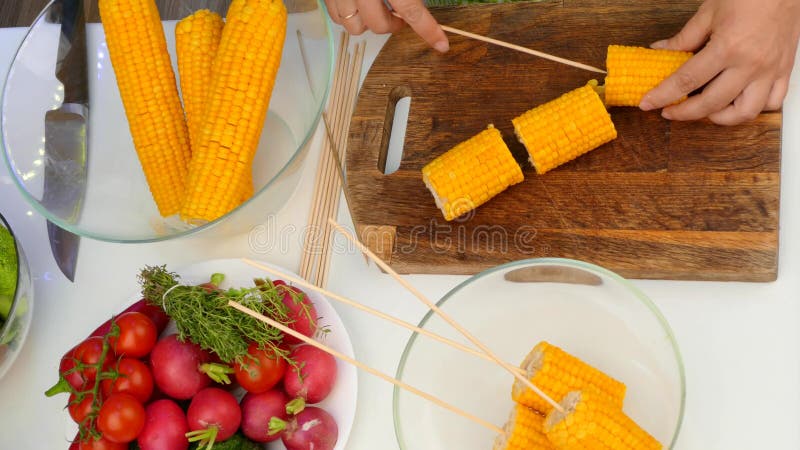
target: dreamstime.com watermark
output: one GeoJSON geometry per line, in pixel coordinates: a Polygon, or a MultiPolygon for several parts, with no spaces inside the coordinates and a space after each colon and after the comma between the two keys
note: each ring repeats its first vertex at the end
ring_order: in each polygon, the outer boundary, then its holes
{"type": "MultiPolygon", "coordinates": [[[[531,255],[548,255],[550,247],[537,242],[537,231],[535,227],[525,225],[512,229],[497,225],[487,225],[469,226],[469,216],[456,221],[448,222],[432,219],[426,224],[414,226],[406,230],[394,239],[386,239],[385,230],[378,227],[367,227],[359,236],[362,242],[366,242],[374,253],[411,254],[427,247],[436,254],[464,253],[480,253],[505,254],[510,252],[531,255]]],[[[249,247],[255,254],[267,254],[276,252],[287,255],[297,245],[314,255],[322,253],[325,242],[330,242],[329,254],[356,254],[360,252],[347,238],[334,230],[329,229],[327,235],[325,228],[312,226],[298,227],[290,224],[279,227],[275,216],[270,215],[264,223],[253,228],[248,235],[249,247]]]]}

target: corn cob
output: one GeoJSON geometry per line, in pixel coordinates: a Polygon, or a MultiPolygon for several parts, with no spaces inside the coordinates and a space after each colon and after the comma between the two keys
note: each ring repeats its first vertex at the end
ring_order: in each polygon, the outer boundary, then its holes
{"type": "Polygon", "coordinates": [[[272,90],[280,62],[286,29],[287,12],[282,0],[234,0],[229,8],[218,51],[213,64],[213,71],[208,100],[205,110],[200,141],[194,150],[189,170],[186,199],[181,210],[181,217],[188,222],[200,222],[214,220],[235,208],[241,201],[261,132],[267,113],[272,90]]]}
{"type": "MultiPolygon", "coordinates": [[[[207,96],[212,76],[212,64],[217,52],[224,24],[223,19],[217,14],[206,9],[202,9],[179,21],[175,30],[178,67],[180,78],[180,83],[190,140],[192,147],[199,145],[202,126],[204,109],[207,102],[207,96]]],[[[251,172],[247,171],[246,178],[240,200],[244,201],[252,196],[253,190],[251,172]]]]}
{"type": "Polygon", "coordinates": [[[151,192],[162,216],[169,216],[178,212],[185,192],[185,182],[190,155],[188,132],[172,66],[159,14],[154,0],[100,0],[98,5],[108,48],[135,148],[151,192]]]}
{"type": "Polygon", "coordinates": [[[554,448],[547,438],[543,431],[544,416],[531,409],[516,403],[504,427],[504,434],[498,435],[494,442],[493,450],[527,450],[531,449],[540,450],[549,450],[554,448]]]}
{"type": "MultiPolygon", "coordinates": [[[[622,407],[626,389],[626,385],[618,381],[561,349],[544,341],[535,346],[521,364],[531,382],[552,398],[561,399],[570,391],[583,389],[589,387],[596,389],[603,398],[618,409],[622,407]]],[[[554,408],[517,379],[512,386],[512,399],[519,403],[532,408],[543,414],[548,413],[554,408]]]]}
{"type": "Polygon", "coordinates": [[[460,143],[425,166],[422,170],[423,180],[433,195],[437,206],[441,209],[446,220],[450,221],[480,206],[510,186],[523,181],[523,174],[503,140],[500,132],[491,125],[487,129],[467,140],[460,143]]]}
{"type": "Polygon", "coordinates": [[[616,138],[617,133],[610,116],[594,88],[595,82],[569,92],[556,99],[528,111],[512,120],[517,137],[528,151],[531,163],[539,174],[543,174],[556,167],[572,160],[616,138]]]}
{"type": "Polygon", "coordinates": [[[608,47],[606,64],[607,70],[607,75],[605,79],[605,103],[609,106],[638,106],[646,93],[655,87],[675,71],[692,56],[692,53],[679,51],[650,49],[639,47],[612,45],[608,47]]]}
{"type": "Polygon", "coordinates": [[[566,412],[562,413],[554,409],[546,418],[544,424],[544,432],[555,448],[561,450],[595,449],[604,450],[654,450],[664,448],[656,439],[640,427],[617,406],[608,402],[592,388],[568,393],[560,403],[566,412]]]}
{"type": "Polygon", "coordinates": [[[223,19],[217,14],[206,9],[202,9],[179,21],[175,29],[176,49],[180,83],[190,140],[193,146],[197,146],[200,140],[199,136],[202,126],[202,118],[212,74],[212,61],[216,54],[224,24],[223,19]]]}

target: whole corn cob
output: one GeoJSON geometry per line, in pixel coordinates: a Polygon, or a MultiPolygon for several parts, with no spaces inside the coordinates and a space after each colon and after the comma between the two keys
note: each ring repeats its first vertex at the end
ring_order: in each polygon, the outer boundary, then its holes
{"type": "Polygon", "coordinates": [[[110,56],[136,151],[153,197],[162,216],[169,216],[178,212],[185,192],[185,182],[190,155],[188,132],[172,66],[159,14],[154,0],[100,0],[98,4],[110,56]]]}
{"type": "Polygon", "coordinates": [[[502,138],[501,133],[490,124],[487,129],[467,140],[460,143],[425,166],[422,170],[423,180],[433,195],[437,205],[441,210],[446,220],[452,220],[480,206],[510,186],[523,181],[523,174],[502,138]]]}
{"type": "Polygon", "coordinates": [[[561,450],[597,449],[602,450],[655,450],[664,448],[656,439],[640,427],[617,406],[608,402],[592,388],[568,393],[560,403],[566,412],[561,413],[555,409],[547,415],[544,424],[544,432],[555,448],[561,450]]]}
{"type": "Polygon", "coordinates": [[[544,433],[543,429],[544,417],[535,411],[520,404],[515,404],[503,429],[506,432],[497,436],[494,442],[493,450],[527,450],[531,449],[540,450],[549,450],[554,448],[544,433]]]}
{"type": "Polygon", "coordinates": [[[646,93],[655,87],[675,71],[692,56],[693,53],[668,50],[661,50],[629,46],[612,45],[608,47],[606,63],[607,73],[605,80],[605,103],[609,106],[638,106],[646,93]]]}
{"type": "Polygon", "coordinates": [[[207,96],[212,76],[212,62],[217,52],[224,24],[221,16],[206,9],[202,9],[179,21],[175,29],[176,49],[180,83],[190,140],[193,146],[197,146],[200,141],[200,135],[204,109],[207,102],[207,96]]]}
{"type": "MultiPolygon", "coordinates": [[[[208,97],[212,75],[212,64],[217,52],[224,24],[222,17],[217,14],[206,9],[202,9],[179,21],[175,29],[178,66],[180,82],[190,140],[192,147],[199,145],[203,122],[203,115],[208,97]]],[[[247,171],[241,195],[242,202],[251,197],[253,192],[251,172],[247,171]]]]}
{"type": "MultiPolygon", "coordinates": [[[[531,382],[552,398],[561,400],[569,391],[593,388],[608,402],[618,408],[622,408],[626,389],[625,385],[558,347],[543,341],[535,346],[521,364],[531,382]]],[[[543,414],[549,413],[553,407],[516,379],[512,387],[512,400],[534,409],[543,414]]]]}
{"type": "Polygon", "coordinates": [[[595,82],[569,92],[554,100],[536,107],[511,120],[517,137],[527,150],[532,164],[538,174],[543,174],[556,167],[572,160],[616,138],[617,133],[610,116],[595,89],[595,82]]]}
{"type": "Polygon", "coordinates": [[[229,7],[220,43],[214,63],[208,101],[205,109],[200,141],[193,151],[186,198],[181,210],[181,217],[188,222],[200,222],[214,220],[238,206],[245,191],[253,159],[267,113],[272,90],[280,63],[286,28],[287,13],[282,0],[234,0],[229,7]]]}

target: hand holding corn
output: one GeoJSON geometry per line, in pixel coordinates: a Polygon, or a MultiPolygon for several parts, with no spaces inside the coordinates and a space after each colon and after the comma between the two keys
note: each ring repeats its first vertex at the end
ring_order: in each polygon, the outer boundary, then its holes
{"type": "Polygon", "coordinates": [[[667,119],[680,120],[694,120],[706,117],[717,124],[733,125],[752,119],[762,111],[779,109],[786,94],[800,35],[800,0],[779,0],[766,2],[758,0],[706,0],[695,15],[678,34],[671,38],[653,43],[652,48],[691,51],[701,50],[676,72],[643,98],[640,107],[646,111],[665,107],[661,114],[667,119]],[[702,92],[677,105],[672,105],[677,100],[702,87],[702,92]]]}

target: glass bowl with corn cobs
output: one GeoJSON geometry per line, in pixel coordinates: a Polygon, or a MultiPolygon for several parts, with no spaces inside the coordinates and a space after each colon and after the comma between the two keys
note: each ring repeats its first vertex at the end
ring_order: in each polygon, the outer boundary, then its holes
{"type": "Polygon", "coordinates": [[[303,164],[328,97],[334,57],[331,24],[320,0],[188,0],[169,2],[154,0],[52,0],[31,26],[14,59],[2,90],[0,128],[6,166],[29,204],[47,219],[78,235],[111,242],[153,242],[209,230],[226,234],[247,232],[286,205],[300,181],[303,164]]]}
{"type": "Polygon", "coordinates": [[[27,259],[19,242],[15,237],[10,226],[4,217],[0,214],[0,380],[6,374],[19,354],[26,339],[33,312],[33,285],[27,259]]]}
{"type": "Polygon", "coordinates": [[[684,371],[678,345],[666,320],[649,298],[626,279],[596,265],[569,259],[543,258],[518,261],[492,268],[467,279],[444,296],[437,305],[508,366],[504,368],[437,315],[429,312],[417,326],[425,332],[440,336],[442,341],[416,332],[408,341],[399,364],[396,378],[446,402],[462,412],[474,416],[472,420],[397,388],[394,393],[394,424],[400,449],[449,448],[464,450],[498,450],[574,448],[665,449],[675,446],[683,418],[685,395],[684,371]],[[547,398],[538,395],[528,383],[539,389],[547,398]]]}

